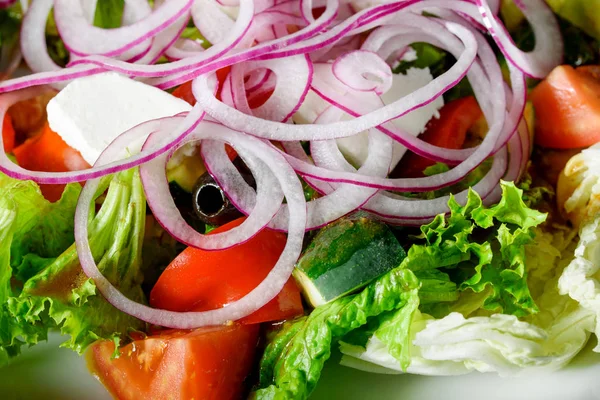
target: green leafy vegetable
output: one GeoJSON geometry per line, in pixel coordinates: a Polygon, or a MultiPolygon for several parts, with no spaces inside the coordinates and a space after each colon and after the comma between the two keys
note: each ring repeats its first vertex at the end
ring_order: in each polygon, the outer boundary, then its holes
{"type": "Polygon", "coordinates": [[[0,47],[13,45],[18,42],[18,38],[22,15],[20,8],[15,6],[7,9],[0,9],[0,47]]]}
{"type": "Polygon", "coordinates": [[[600,40],[600,0],[547,0],[548,5],[552,8],[554,12],[574,25],[582,29],[588,34],[600,40]]]}
{"type": "Polygon", "coordinates": [[[533,183],[533,179],[529,171],[529,166],[527,170],[521,178],[517,186],[523,191],[523,202],[529,207],[534,207],[539,206],[542,202],[546,201],[550,201],[554,198],[555,194],[554,189],[550,186],[538,186],[533,183]]]}
{"type": "MultiPolygon", "coordinates": [[[[600,269],[600,214],[596,217],[586,221],[580,228],[580,241],[574,252],[574,258],[565,269],[558,282],[558,286],[562,294],[568,294],[571,298],[575,300],[585,309],[593,313],[596,317],[596,323],[593,330],[597,337],[600,333],[600,282],[598,279],[598,272],[600,269]]],[[[600,353],[600,344],[593,350],[600,353]]]]}
{"type": "MultiPolygon", "coordinates": [[[[411,44],[411,48],[417,53],[415,59],[411,61],[402,61],[393,69],[393,73],[399,73],[406,74],[410,68],[429,68],[433,77],[436,78],[447,71],[457,60],[451,54],[428,43],[420,42],[411,44]]],[[[444,94],[444,100],[447,102],[474,94],[467,78],[465,78],[444,94]]]]}
{"type": "Polygon", "coordinates": [[[418,68],[422,69],[426,68],[430,68],[433,75],[436,73],[440,74],[446,71],[438,71],[438,69],[443,67],[443,62],[447,56],[446,52],[428,43],[420,42],[411,44],[411,48],[416,52],[416,58],[412,61],[402,61],[393,69],[393,73],[397,74],[401,73],[405,75],[410,68],[418,68]]]}
{"type": "MultiPolygon", "coordinates": [[[[58,329],[71,338],[62,345],[81,353],[89,344],[100,338],[118,341],[126,338],[129,331],[142,329],[146,326],[140,321],[117,310],[97,293],[93,281],[86,277],[79,264],[73,238],[73,216],[80,185],[69,185],[58,203],[50,203],[44,199],[37,186],[33,182],[18,181],[2,176],[3,191],[0,195],[0,222],[3,237],[0,258],[0,302],[0,364],[18,354],[21,344],[33,345],[46,338],[49,329],[58,329]]],[[[145,200],[138,172],[132,169],[106,179],[104,188],[110,185],[102,207],[90,221],[90,246],[101,271],[130,298],[139,301],[145,300],[141,288],[141,253],[145,222],[145,200]]]]}
{"type": "Polygon", "coordinates": [[[405,307],[417,301],[418,281],[412,272],[398,267],[366,287],[360,294],[344,297],[315,309],[309,316],[300,319],[283,329],[267,347],[260,366],[260,389],[253,393],[251,399],[306,399],[315,387],[326,360],[330,357],[332,345],[340,338],[355,329],[367,323],[369,318],[378,316],[384,312],[405,307]]]}
{"type": "MultiPolygon", "coordinates": [[[[463,179],[456,183],[456,184],[433,191],[409,194],[411,196],[426,199],[432,199],[463,191],[472,187],[482,179],[487,174],[491,167],[493,160],[492,158],[488,158],[476,168],[467,174],[463,179]]],[[[438,163],[426,168],[423,172],[425,176],[431,176],[449,171],[450,167],[444,163],[438,163]]]]}
{"type": "MultiPolygon", "coordinates": [[[[592,37],[577,25],[562,18],[558,18],[559,26],[563,38],[565,51],[564,56],[564,63],[573,66],[578,66],[592,64],[598,64],[600,61],[600,36],[592,37]]],[[[530,25],[527,23],[523,22],[518,24],[511,30],[511,34],[517,46],[524,51],[529,51],[533,50],[535,43],[535,37],[530,25]]],[[[573,3],[578,3],[578,0],[574,0],[573,3]]],[[[600,22],[600,16],[597,21],[600,22]]]]}
{"type": "Polygon", "coordinates": [[[125,3],[125,0],[102,0],[97,2],[94,18],[94,25],[101,28],[117,28],[121,26],[125,3]]]}
{"type": "MultiPolygon", "coordinates": [[[[498,314],[466,318],[456,311],[438,320],[416,310],[410,322],[407,315],[398,315],[395,320],[390,318],[386,330],[398,332],[399,336],[377,334],[377,329],[372,329],[370,337],[362,344],[344,339],[340,346],[343,353],[342,365],[380,373],[397,373],[406,372],[431,375],[451,375],[464,374],[474,370],[485,372],[495,371],[502,375],[514,375],[524,370],[553,370],[564,366],[584,347],[595,324],[595,314],[559,291],[559,277],[561,281],[573,263],[574,232],[566,228],[561,228],[551,233],[535,228],[536,234],[535,239],[525,247],[526,264],[530,273],[528,281],[540,312],[520,319],[513,315],[498,314]],[[410,354],[410,365],[406,368],[406,353],[410,354]],[[410,340],[403,339],[408,335],[410,340]]],[[[469,296],[471,301],[478,303],[478,296],[469,296]]]]}

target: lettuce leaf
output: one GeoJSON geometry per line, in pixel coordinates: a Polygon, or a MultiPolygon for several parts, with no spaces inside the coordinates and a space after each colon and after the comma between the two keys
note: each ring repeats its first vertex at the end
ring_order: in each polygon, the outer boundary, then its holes
{"type": "Polygon", "coordinates": [[[467,373],[474,370],[485,372],[496,372],[502,375],[514,375],[533,370],[555,370],[565,365],[584,347],[595,324],[595,313],[582,307],[575,301],[559,292],[558,281],[573,258],[574,237],[573,232],[563,227],[552,233],[536,229],[535,240],[526,246],[526,264],[531,272],[529,282],[540,310],[537,314],[519,318],[513,315],[499,314],[484,316],[466,317],[456,311],[440,319],[434,319],[429,315],[416,311],[409,324],[406,320],[401,321],[404,328],[408,326],[410,365],[405,369],[405,361],[394,354],[399,350],[389,346],[394,342],[374,333],[363,346],[348,342],[341,342],[341,349],[343,353],[342,364],[359,369],[381,373],[411,373],[431,375],[454,375],[467,373]]]}
{"type": "MultiPolygon", "coordinates": [[[[522,199],[522,191],[512,183],[502,182],[503,195],[498,205],[488,208],[483,205],[478,195],[473,191],[469,192],[465,205],[461,206],[453,197],[449,200],[450,216],[439,215],[430,223],[421,227],[421,235],[416,239],[421,239],[424,243],[417,242],[411,246],[402,266],[415,272],[442,268],[458,286],[460,292],[474,292],[483,295],[476,300],[483,301],[482,308],[491,311],[497,311],[520,316],[535,313],[537,309],[527,287],[527,276],[524,263],[524,245],[532,241],[534,236],[532,228],[542,223],[545,219],[545,215],[526,206],[522,199]]],[[[444,306],[449,311],[448,305],[437,305],[435,310],[431,308],[422,310],[441,316],[444,306]]]]}
{"type": "Polygon", "coordinates": [[[547,0],[548,5],[552,8],[554,12],[574,25],[582,29],[588,34],[600,40],[600,0],[547,0]]]}
{"type": "Polygon", "coordinates": [[[94,18],[94,26],[107,29],[110,28],[117,28],[121,26],[125,3],[125,0],[102,0],[97,2],[94,18]]]}
{"type": "MultiPolygon", "coordinates": [[[[89,344],[100,338],[118,341],[126,338],[129,331],[144,329],[145,325],[140,321],[118,311],[97,293],[93,281],[87,278],[81,269],[73,239],[73,216],[80,185],[69,186],[58,203],[48,203],[34,183],[14,180],[1,175],[4,190],[0,197],[0,212],[3,238],[0,256],[0,302],[0,364],[7,362],[18,353],[23,344],[32,345],[46,339],[49,330],[58,329],[71,338],[62,345],[81,353],[89,344]]],[[[108,185],[108,192],[100,210],[92,217],[90,225],[90,246],[101,271],[129,297],[138,301],[145,300],[141,288],[141,252],[145,220],[145,200],[138,171],[130,170],[105,179],[104,190],[108,185]]]]}
{"type": "MultiPolygon", "coordinates": [[[[600,214],[596,218],[589,220],[581,226],[579,234],[580,240],[578,245],[574,252],[574,258],[565,269],[558,283],[558,287],[561,294],[565,294],[579,303],[582,307],[591,312],[596,316],[596,323],[593,330],[598,337],[600,330],[600,282],[598,276],[600,269],[600,214]]],[[[600,353],[600,344],[593,350],[600,353]]]]}
{"type": "MultiPolygon", "coordinates": [[[[450,216],[438,215],[431,223],[421,227],[421,234],[409,250],[400,268],[411,269],[422,282],[419,294],[421,302],[410,303],[400,310],[382,314],[377,319],[377,324],[371,323],[344,338],[341,345],[347,355],[345,362],[365,368],[365,361],[376,359],[378,365],[386,367],[393,365],[395,370],[422,373],[448,374],[466,372],[471,368],[448,356],[442,364],[428,359],[430,345],[437,349],[436,337],[443,338],[446,333],[452,337],[450,341],[460,341],[463,334],[466,348],[456,345],[447,350],[460,360],[456,352],[464,352],[473,360],[477,359],[477,351],[470,355],[468,348],[473,345],[468,332],[481,331],[476,340],[484,340],[489,331],[505,329],[512,333],[514,329],[523,331],[530,341],[542,340],[546,338],[540,329],[520,322],[517,317],[527,317],[540,311],[529,289],[526,267],[526,246],[534,243],[536,227],[545,220],[545,215],[526,206],[522,198],[523,193],[514,184],[503,182],[501,202],[492,207],[485,207],[477,194],[471,190],[463,206],[452,197],[449,202],[450,216]],[[464,317],[477,313],[484,315],[473,320],[464,317]],[[440,291],[437,297],[427,292],[428,288],[440,291]],[[500,312],[507,315],[488,317],[490,312],[500,312]],[[465,332],[453,337],[453,331],[465,332]],[[456,285],[454,295],[450,284],[456,285]]],[[[549,257],[557,257],[553,247],[549,257]]],[[[496,346],[493,341],[488,346],[496,346]]]]}
{"type": "Polygon", "coordinates": [[[375,317],[387,311],[407,308],[407,313],[414,309],[414,303],[418,304],[418,281],[411,271],[401,268],[396,268],[369,285],[359,294],[344,297],[332,302],[316,308],[311,314],[288,325],[270,342],[265,351],[260,367],[260,379],[259,388],[250,397],[254,399],[306,399],[314,389],[321,374],[324,364],[331,354],[331,347],[338,339],[368,322],[369,318],[375,317]]]}

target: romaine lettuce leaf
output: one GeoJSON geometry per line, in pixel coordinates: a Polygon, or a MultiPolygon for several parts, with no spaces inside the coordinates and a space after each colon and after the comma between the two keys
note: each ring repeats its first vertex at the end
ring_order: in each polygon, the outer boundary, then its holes
{"type": "MultiPolygon", "coordinates": [[[[91,343],[100,338],[118,341],[125,338],[130,330],[141,330],[146,326],[140,321],[118,311],[97,293],[93,281],[86,277],[79,264],[73,238],[73,217],[79,185],[69,186],[58,203],[50,203],[45,200],[34,183],[18,181],[2,176],[4,190],[0,196],[0,215],[7,215],[0,222],[7,227],[1,230],[6,240],[2,240],[0,274],[1,297],[0,320],[0,363],[5,362],[19,353],[19,347],[24,344],[32,345],[47,338],[49,329],[58,329],[71,338],[62,345],[81,353],[91,343]]],[[[104,189],[109,186],[103,205],[90,221],[90,246],[101,271],[128,296],[142,302],[144,298],[141,288],[141,252],[145,220],[145,200],[138,171],[130,170],[105,179],[104,189]]]]}
{"type": "MultiPolygon", "coordinates": [[[[580,241],[574,253],[574,258],[565,269],[558,283],[558,286],[561,294],[566,294],[579,303],[582,307],[591,312],[596,316],[596,324],[593,330],[598,337],[600,330],[600,282],[598,277],[600,269],[600,214],[597,217],[584,223],[580,229],[580,241]]],[[[593,350],[600,353],[600,344],[593,350]]]]}
{"type": "Polygon", "coordinates": [[[387,311],[406,308],[409,315],[418,303],[418,281],[411,271],[401,268],[396,268],[369,285],[359,294],[344,297],[332,302],[316,308],[308,317],[301,318],[285,327],[267,346],[261,363],[259,389],[252,394],[251,399],[306,399],[314,389],[319,378],[325,362],[330,357],[332,345],[343,336],[368,322],[369,318],[375,317],[387,311]]]}
{"type": "Polygon", "coordinates": [[[355,343],[341,342],[341,349],[344,354],[341,364],[359,369],[383,373],[401,373],[405,372],[430,375],[450,375],[463,374],[475,370],[483,372],[496,372],[502,375],[512,375],[534,370],[553,370],[564,366],[584,347],[595,324],[595,315],[567,296],[559,294],[558,281],[564,269],[573,258],[573,233],[564,228],[550,234],[537,229],[535,240],[526,247],[526,264],[531,272],[529,282],[540,310],[538,313],[520,319],[513,315],[498,314],[467,318],[456,311],[441,319],[434,319],[429,315],[416,311],[410,324],[410,365],[405,369],[405,361],[396,357],[389,345],[394,343],[375,334],[362,346],[355,343]]]}
{"type": "Polygon", "coordinates": [[[98,27],[107,29],[110,28],[117,28],[121,26],[125,3],[125,0],[102,0],[97,2],[94,18],[94,25],[98,27]]]}

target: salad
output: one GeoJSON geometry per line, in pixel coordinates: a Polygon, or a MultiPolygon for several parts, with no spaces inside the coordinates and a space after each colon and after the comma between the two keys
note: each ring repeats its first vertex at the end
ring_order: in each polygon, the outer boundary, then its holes
{"type": "Polygon", "coordinates": [[[0,169],[0,367],[10,367],[23,348],[35,345],[56,330],[69,339],[62,344],[85,357],[90,370],[116,399],[308,399],[333,351],[341,350],[343,366],[384,374],[457,375],[477,371],[509,376],[563,368],[600,330],[600,2],[584,0],[400,0],[396,1],[284,0],[0,0],[0,119],[2,123],[0,169]]]}

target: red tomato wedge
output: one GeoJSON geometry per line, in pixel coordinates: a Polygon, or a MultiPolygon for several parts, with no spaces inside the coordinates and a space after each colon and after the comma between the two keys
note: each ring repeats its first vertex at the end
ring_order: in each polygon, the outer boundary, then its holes
{"type": "Polygon", "coordinates": [[[86,354],[90,370],[96,375],[115,398],[122,400],[186,400],[190,399],[217,400],[234,400],[241,399],[244,389],[243,383],[252,366],[258,340],[259,326],[234,324],[230,326],[205,328],[189,331],[168,330],[141,340],[137,340],[122,348],[120,357],[113,359],[114,345],[113,341],[102,341],[92,345],[86,354]]]}
{"type": "Polygon", "coordinates": [[[6,153],[10,153],[13,151],[15,143],[15,131],[13,126],[12,119],[9,114],[5,114],[5,116],[2,125],[2,137],[4,146],[4,150],[6,153]]]}
{"type": "MultiPolygon", "coordinates": [[[[59,135],[50,129],[47,122],[38,135],[25,141],[24,143],[14,149],[14,154],[19,165],[26,169],[35,171],[56,172],[65,172],[86,169],[91,166],[84,160],[79,152],[67,145],[59,135]]],[[[65,185],[40,185],[43,194],[48,200],[53,201],[60,199],[65,185]]]]}
{"type": "MultiPolygon", "coordinates": [[[[426,142],[439,147],[451,149],[461,149],[465,141],[467,132],[482,116],[482,112],[475,98],[471,96],[452,101],[444,105],[440,112],[440,119],[433,118],[428,124],[425,132],[419,137],[426,142]]],[[[403,157],[397,170],[402,177],[422,177],[425,169],[436,162],[411,152],[403,157]]]]}
{"type": "MultiPolygon", "coordinates": [[[[204,311],[219,308],[241,298],[257,286],[267,275],[276,263],[284,248],[287,237],[282,233],[265,229],[248,241],[229,249],[216,251],[206,251],[190,247],[185,250],[170,264],[159,278],[150,295],[150,303],[153,307],[173,311],[204,311]]],[[[276,297],[259,310],[238,322],[245,324],[251,324],[288,319],[303,313],[300,291],[292,277],[276,297]]],[[[245,218],[241,218],[214,230],[214,233],[223,232],[241,224],[245,218]]]]}
{"type": "Polygon", "coordinates": [[[562,149],[569,149],[587,147],[600,141],[600,76],[598,67],[588,67],[575,69],[570,66],[565,65],[557,67],[537,86],[530,92],[530,98],[534,106],[536,115],[535,143],[543,147],[562,149]]]}

